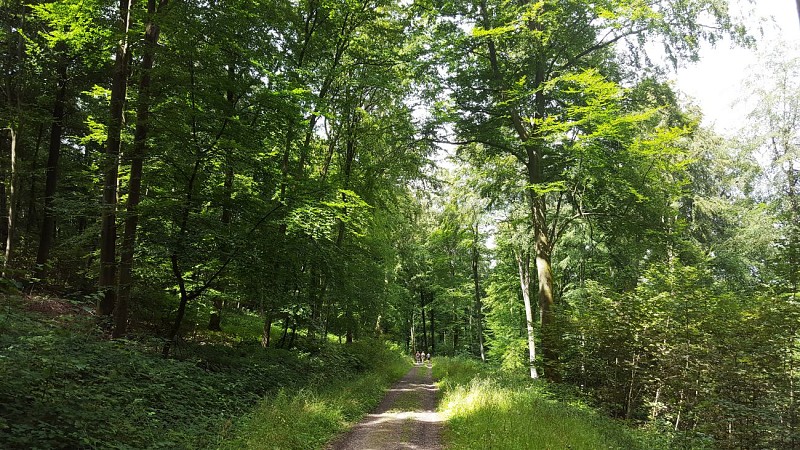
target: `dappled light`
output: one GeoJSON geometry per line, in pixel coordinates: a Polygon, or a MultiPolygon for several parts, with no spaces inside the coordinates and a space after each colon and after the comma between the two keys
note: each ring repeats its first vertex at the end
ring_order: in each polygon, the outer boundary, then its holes
{"type": "Polygon", "coordinates": [[[325,0],[2,0],[0,21],[0,449],[426,449],[799,449],[800,445],[800,64],[800,29],[791,0],[325,0]],[[680,90],[699,59],[736,70],[693,70],[705,85],[696,101],[680,90]],[[722,114],[704,106],[706,97],[739,99],[722,114]]]}

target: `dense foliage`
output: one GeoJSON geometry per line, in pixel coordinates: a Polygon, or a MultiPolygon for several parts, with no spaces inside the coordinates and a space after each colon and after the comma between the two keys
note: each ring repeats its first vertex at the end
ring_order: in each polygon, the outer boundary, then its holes
{"type": "MultiPolygon", "coordinates": [[[[397,352],[368,340],[353,346],[338,346],[311,353],[303,344],[293,352],[277,349],[265,351],[258,345],[260,322],[258,316],[241,314],[227,316],[223,324],[232,331],[224,335],[207,332],[198,337],[198,343],[182,349],[180,359],[165,360],[147,348],[152,343],[123,340],[107,341],[80,302],[46,302],[3,298],[0,314],[0,344],[4,350],[0,376],[0,446],[6,448],[214,448],[238,435],[242,416],[267,396],[291,403],[317,392],[339,398],[328,399],[326,428],[309,426],[316,435],[295,438],[326,441],[378,402],[386,385],[404,373],[408,365],[397,352]]],[[[259,422],[268,424],[274,434],[285,439],[300,433],[302,421],[294,420],[278,427],[273,416],[259,422]]],[[[302,409],[292,409],[281,414],[302,413],[302,409]]],[[[286,445],[281,448],[309,448],[302,445],[286,445]]]]}
{"type": "MultiPolygon", "coordinates": [[[[678,445],[736,448],[795,448],[798,444],[797,382],[800,257],[799,62],[780,53],[769,55],[747,90],[755,107],[738,139],[728,141],[701,127],[699,113],[684,106],[664,76],[670,66],[694,59],[701,44],[729,37],[741,45],[753,41],[722,0],[544,0],[526,1],[258,0],[254,1],[8,0],[0,4],[0,231],[3,290],[44,298],[67,298],[81,309],[68,317],[91,315],[59,330],[21,313],[14,301],[4,309],[0,367],[3,377],[1,428],[12,431],[8,445],[55,445],[59,432],[74,445],[101,445],[126,435],[131,446],[154,445],[148,436],[189,446],[206,443],[215,424],[242,413],[259,395],[294,383],[262,374],[306,374],[297,386],[362,368],[334,344],[389,338],[409,352],[473,356],[508,371],[572,385],[614,416],[670,432],[678,445]],[[97,426],[90,405],[106,402],[119,428],[97,426]],[[188,393],[197,394],[198,423],[164,431],[189,416],[188,393]],[[93,396],[75,395],[77,387],[96,386],[93,396]],[[239,347],[250,363],[234,362],[239,347]],[[149,391],[138,388],[141,380],[154,380],[149,391]],[[125,417],[147,424],[132,430],[125,417]]],[[[339,411],[321,418],[324,428],[354,414],[339,411]]],[[[286,397],[280,406],[314,401],[286,397]]]]}

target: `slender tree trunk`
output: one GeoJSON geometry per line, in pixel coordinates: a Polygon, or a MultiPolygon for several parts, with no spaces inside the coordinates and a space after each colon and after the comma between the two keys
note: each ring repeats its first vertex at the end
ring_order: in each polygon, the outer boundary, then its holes
{"type": "Polygon", "coordinates": [[[515,251],[514,253],[517,263],[521,289],[524,303],[526,318],[526,325],[528,341],[530,377],[534,379],[538,378],[538,373],[535,365],[536,355],[535,338],[533,324],[533,314],[531,306],[530,291],[530,257],[528,252],[519,252],[515,251]]]}
{"type": "Polygon", "coordinates": [[[457,348],[459,344],[459,326],[457,322],[458,316],[456,307],[454,299],[452,306],[452,321],[453,325],[451,330],[452,336],[452,341],[453,351],[454,355],[457,351],[457,348]]]}
{"type": "Polygon", "coordinates": [[[283,326],[282,335],[278,345],[279,348],[283,348],[285,343],[289,328],[289,321],[290,317],[288,313],[286,313],[283,323],[283,326]]]}
{"type": "Polygon", "coordinates": [[[434,308],[431,306],[429,310],[430,332],[430,353],[433,354],[435,353],[435,331],[434,308]]]}
{"type": "Polygon", "coordinates": [[[219,296],[215,296],[212,301],[212,310],[209,318],[208,329],[212,331],[222,331],[221,324],[221,315],[220,313],[223,307],[223,299],[219,296]]]}
{"type": "MultiPolygon", "coordinates": [[[[178,285],[180,294],[180,301],[177,313],[176,318],[170,331],[164,346],[163,353],[164,357],[168,357],[171,345],[176,344],[188,301],[192,299],[186,289],[184,276],[184,272],[180,266],[179,258],[183,250],[183,243],[188,230],[188,222],[194,200],[194,188],[196,180],[202,164],[201,155],[197,154],[194,163],[192,171],[187,184],[186,198],[181,217],[178,234],[178,243],[171,253],[170,258],[173,275],[178,285]]],[[[192,72],[192,84],[194,87],[194,77],[192,72]]],[[[194,296],[199,295],[199,292],[195,292],[194,296]]]]}
{"type": "Polygon", "coordinates": [[[485,354],[482,321],[483,323],[482,306],[479,272],[479,262],[480,264],[478,249],[478,227],[476,222],[473,231],[472,254],[472,271],[474,288],[475,302],[475,314],[477,321],[477,330],[479,349],[481,361],[486,362],[485,354]]]}
{"type": "MultiPolygon", "coordinates": [[[[180,276],[179,281],[180,302],[176,317],[163,348],[162,354],[166,358],[169,356],[172,346],[177,343],[178,336],[185,313],[188,302],[188,297],[184,281],[180,276]]],[[[177,255],[173,254],[171,258],[172,261],[173,271],[178,271],[178,266],[177,255]]]]}
{"type": "Polygon", "coordinates": [[[405,329],[406,329],[405,335],[406,333],[405,345],[406,353],[410,353],[411,351],[411,343],[412,339],[411,335],[413,332],[413,328],[410,323],[410,322],[407,318],[406,321],[406,325],[405,329]]]}
{"type": "Polygon", "coordinates": [[[354,341],[355,328],[354,317],[350,305],[347,305],[345,315],[347,324],[346,339],[346,344],[352,344],[354,341]]]}
{"type": "Polygon", "coordinates": [[[267,312],[262,332],[262,338],[261,342],[264,349],[270,347],[271,341],[271,331],[273,319],[272,311],[267,312]]]}
{"type": "MultiPolygon", "coordinates": [[[[19,150],[22,137],[23,121],[22,104],[25,61],[25,41],[22,34],[25,24],[27,5],[21,4],[21,14],[19,24],[19,28],[16,33],[17,37],[15,51],[19,68],[17,82],[8,93],[9,99],[15,110],[15,121],[9,126],[10,138],[10,180],[8,188],[7,216],[5,256],[2,276],[6,278],[11,262],[15,241],[16,223],[19,183],[19,171],[17,166],[19,150]]],[[[9,43],[13,42],[10,38],[13,33],[8,33],[9,43]]]]}
{"type": "Polygon", "coordinates": [[[53,207],[58,181],[58,168],[65,113],[65,106],[68,77],[68,65],[65,44],[59,43],[58,85],[53,109],[47,164],[45,172],[44,212],[41,230],[34,277],[43,280],[50,251],[54,240],[56,215],[53,207]]]}
{"type": "Polygon", "coordinates": [[[5,259],[3,265],[3,277],[7,276],[12,256],[15,233],[16,221],[16,205],[18,186],[18,178],[17,159],[19,136],[21,127],[18,123],[16,128],[9,128],[11,138],[10,155],[11,169],[9,191],[7,206],[7,228],[8,230],[5,251],[5,259]]]}
{"type": "Polygon", "coordinates": [[[3,278],[8,274],[8,270],[11,264],[11,259],[14,248],[14,237],[17,219],[17,186],[19,178],[19,171],[17,168],[17,156],[20,137],[19,136],[21,127],[18,123],[16,128],[8,128],[11,135],[11,180],[8,191],[8,234],[6,238],[6,246],[5,259],[3,262],[3,278]]]}
{"type": "Polygon", "coordinates": [[[423,343],[422,341],[423,346],[422,351],[427,351],[429,347],[428,346],[427,331],[426,327],[425,304],[425,299],[423,291],[420,291],[420,305],[422,325],[421,327],[423,332],[423,343]]]}
{"type": "MultiPolygon", "coordinates": [[[[292,320],[291,335],[287,348],[290,349],[294,346],[294,342],[295,342],[298,324],[297,316],[295,315],[294,315],[292,320]]],[[[349,343],[353,341],[348,342],[349,343]]]]}
{"type": "MultiPolygon", "coordinates": [[[[348,119],[348,130],[346,146],[345,157],[343,188],[345,190],[349,188],[352,172],[354,159],[356,154],[356,138],[355,134],[359,116],[356,111],[351,111],[351,115],[348,119]]],[[[354,338],[355,321],[352,310],[352,306],[349,302],[345,307],[346,324],[347,328],[346,337],[346,343],[351,344],[354,338]]],[[[345,223],[342,219],[338,219],[338,231],[336,241],[336,246],[341,249],[345,234],[345,223]]],[[[343,192],[341,196],[343,201],[346,201],[346,197],[343,192]]],[[[342,214],[347,214],[346,208],[342,214]]]]}
{"type": "Polygon", "coordinates": [[[121,135],[124,119],[124,108],[127,92],[127,80],[130,55],[128,36],[131,24],[131,10],[132,0],[120,0],[120,10],[119,29],[122,35],[120,42],[117,48],[112,83],[110,105],[110,118],[105,159],[102,164],[104,176],[104,184],[101,220],[99,288],[102,294],[98,307],[98,315],[105,316],[112,314],[116,301],[116,221],[117,191],[121,135]]]}
{"type": "MultiPolygon", "coordinates": [[[[155,53],[160,32],[159,26],[153,22],[157,9],[155,0],[148,0],[148,15],[152,20],[145,26],[144,43],[144,51],[141,66],[134,144],[130,153],[131,163],[125,222],[119,269],[119,276],[118,297],[114,311],[114,326],[112,337],[122,337],[127,331],[128,315],[133,279],[133,267],[137,228],[139,215],[138,211],[141,195],[141,183],[143,172],[143,163],[147,150],[147,141],[149,130],[149,116],[151,84],[151,73],[154,63],[155,53]]],[[[159,8],[165,4],[167,0],[161,0],[159,8]]]]}
{"type": "Polygon", "coordinates": [[[0,212],[3,214],[0,221],[0,243],[3,247],[3,252],[7,240],[8,230],[7,205],[8,205],[7,196],[7,174],[4,167],[0,171],[0,212]]]}
{"type": "Polygon", "coordinates": [[[44,132],[44,123],[40,123],[38,129],[37,137],[32,160],[28,201],[28,206],[26,214],[25,229],[26,233],[29,233],[33,227],[37,226],[38,219],[36,216],[36,193],[37,177],[39,153],[44,132]]]}

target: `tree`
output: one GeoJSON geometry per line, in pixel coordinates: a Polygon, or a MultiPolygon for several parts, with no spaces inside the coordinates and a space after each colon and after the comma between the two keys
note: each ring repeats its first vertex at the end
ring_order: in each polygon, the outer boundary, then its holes
{"type": "Polygon", "coordinates": [[[116,275],[117,271],[116,250],[117,227],[116,223],[117,191],[120,151],[122,139],[123,117],[127,94],[129,66],[131,57],[129,41],[129,33],[132,25],[131,10],[132,0],[120,0],[117,30],[118,43],[115,52],[113,78],[111,88],[110,111],[106,144],[106,156],[102,166],[104,176],[102,204],[100,247],[100,266],[99,287],[102,297],[98,304],[98,314],[107,316],[112,314],[116,303],[117,294],[116,275]]]}
{"type": "MultiPolygon", "coordinates": [[[[662,38],[667,53],[673,60],[696,56],[698,41],[706,39],[713,41],[728,32],[735,31],[725,9],[712,2],[660,1],[648,4],[625,0],[596,3],[543,1],[517,4],[496,4],[484,0],[445,10],[458,21],[472,25],[471,37],[449,22],[439,28],[447,43],[443,45],[448,87],[452,92],[452,111],[457,112],[456,133],[461,143],[481,143],[488,152],[512,154],[523,168],[526,194],[533,237],[533,257],[537,269],[538,301],[542,312],[544,371],[548,378],[559,379],[555,306],[556,302],[552,263],[552,255],[558,239],[557,225],[564,222],[559,205],[572,201],[564,190],[564,174],[576,161],[570,150],[574,139],[607,127],[595,122],[595,131],[583,129],[580,107],[592,108],[613,98],[602,94],[615,82],[631,76],[616,64],[613,51],[617,44],[627,44],[632,62],[641,61],[643,44],[650,38],[662,38]],[[696,19],[700,14],[708,14],[716,26],[702,27],[696,19]]],[[[619,136],[607,135],[602,139],[612,142],[619,136]]],[[[629,119],[611,119],[619,124],[629,119]]]]}

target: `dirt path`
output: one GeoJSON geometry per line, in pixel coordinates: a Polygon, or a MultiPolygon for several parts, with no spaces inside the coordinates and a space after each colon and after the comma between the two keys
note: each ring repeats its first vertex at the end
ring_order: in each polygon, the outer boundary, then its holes
{"type": "Polygon", "coordinates": [[[438,450],[442,448],[440,440],[441,435],[442,419],[436,411],[436,387],[433,382],[430,365],[416,364],[405,376],[389,390],[380,404],[349,432],[342,436],[327,447],[328,450],[397,450],[401,449],[426,450],[438,450]]]}

